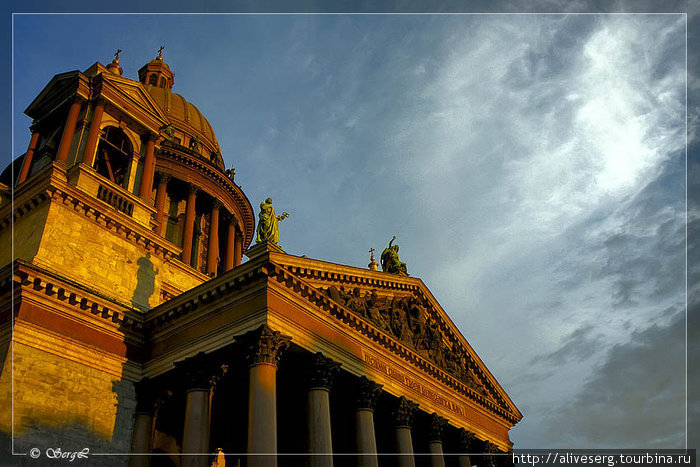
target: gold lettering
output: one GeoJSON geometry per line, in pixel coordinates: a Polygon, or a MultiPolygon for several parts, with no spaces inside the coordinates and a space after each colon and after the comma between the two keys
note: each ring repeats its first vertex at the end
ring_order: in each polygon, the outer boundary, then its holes
{"type": "Polygon", "coordinates": [[[445,398],[436,392],[425,386],[401,372],[400,369],[395,368],[380,360],[364,352],[364,360],[366,364],[388,376],[427,398],[433,402],[461,416],[465,416],[465,409],[452,401],[445,398]]]}

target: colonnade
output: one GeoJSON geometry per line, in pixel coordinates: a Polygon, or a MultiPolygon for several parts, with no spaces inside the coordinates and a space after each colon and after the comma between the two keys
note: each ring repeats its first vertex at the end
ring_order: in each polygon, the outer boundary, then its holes
{"type": "MultiPolygon", "coordinates": [[[[290,344],[291,338],[264,326],[235,339],[245,350],[248,366],[248,389],[246,467],[277,467],[277,373],[280,357],[290,344]]],[[[174,364],[184,377],[186,393],[184,422],[181,447],[181,466],[186,467],[207,467],[211,459],[206,454],[215,451],[210,445],[211,413],[211,386],[217,380],[208,355],[201,353],[174,364]]],[[[306,365],[306,376],[303,380],[306,394],[305,421],[300,421],[299,428],[305,427],[306,445],[298,447],[300,452],[309,453],[305,463],[310,467],[333,467],[333,444],[329,395],[341,365],[317,352],[306,365]]],[[[356,378],[353,401],[354,421],[354,451],[357,455],[355,465],[362,467],[376,467],[380,466],[375,429],[375,406],[382,393],[382,386],[364,377],[356,378]]],[[[413,431],[418,404],[401,396],[392,405],[394,452],[398,467],[415,467],[413,431]]],[[[149,452],[152,441],[154,391],[144,388],[150,384],[146,382],[137,387],[139,402],[134,424],[132,448],[133,452],[149,452]]],[[[429,467],[446,467],[443,446],[448,420],[434,414],[422,414],[421,420],[427,423],[428,442],[427,453],[429,467]]],[[[462,455],[451,456],[451,466],[470,467],[469,448],[474,446],[474,434],[463,429],[451,430],[459,435],[459,451],[462,455]]],[[[132,456],[129,463],[132,467],[149,465],[149,456],[132,456]]]]}
{"type": "MultiPolygon", "coordinates": [[[[152,204],[152,189],[156,174],[156,160],[155,145],[159,135],[150,131],[146,136],[141,180],[137,193],[148,205],[152,204]]],[[[86,100],[79,96],[74,96],[70,101],[67,115],[56,154],[56,161],[67,164],[81,109],[86,100]]],[[[103,116],[107,102],[101,97],[91,100],[92,114],[82,158],[82,162],[90,167],[94,166],[103,116]]],[[[242,263],[242,234],[237,228],[235,221],[232,216],[226,219],[226,246],[222,260],[224,272],[242,263]]],[[[216,275],[220,256],[219,245],[219,230],[221,203],[218,199],[214,199],[210,214],[211,218],[209,237],[210,241],[206,261],[206,273],[211,276],[216,275]]],[[[183,241],[182,261],[187,264],[191,264],[195,216],[195,206],[199,192],[197,187],[188,183],[187,203],[183,241]]],[[[169,173],[159,173],[155,202],[156,214],[156,231],[160,236],[164,235],[167,224],[165,209],[168,182],[172,179],[169,173]]],[[[41,134],[38,125],[32,125],[30,142],[16,181],[17,185],[23,183],[28,177],[41,134]]]]}
{"type": "MultiPolygon", "coordinates": [[[[191,264],[193,251],[192,250],[196,212],[195,208],[200,191],[195,185],[188,182],[182,245],[182,261],[186,264],[191,264]]],[[[222,203],[217,199],[213,199],[210,213],[209,240],[206,262],[206,273],[211,276],[216,275],[220,255],[219,246],[219,231],[222,203]]],[[[223,270],[227,271],[240,264],[242,259],[242,245],[243,241],[242,234],[237,228],[237,224],[232,215],[226,219],[226,246],[223,257],[223,270]]],[[[157,211],[156,216],[156,232],[163,237],[167,224],[167,217],[165,211],[165,205],[167,193],[167,186],[172,177],[166,173],[160,173],[156,193],[155,207],[157,211]]]]}

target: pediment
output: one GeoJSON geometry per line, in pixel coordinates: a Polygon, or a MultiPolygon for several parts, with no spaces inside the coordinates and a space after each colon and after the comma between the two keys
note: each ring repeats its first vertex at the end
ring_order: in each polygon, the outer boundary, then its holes
{"type": "Polygon", "coordinates": [[[270,253],[270,262],[282,268],[301,283],[302,287],[288,280],[284,281],[289,290],[304,297],[304,284],[308,284],[336,305],[362,319],[366,324],[395,341],[389,347],[404,354],[411,352],[417,361],[423,361],[426,368],[438,368],[459,382],[475,400],[489,406],[495,406],[518,420],[522,416],[515,405],[420,279],[373,271],[283,254],[270,253]]]}
{"type": "Polygon", "coordinates": [[[48,114],[59,104],[71,95],[75,94],[79,87],[79,83],[81,74],[77,69],[76,71],[67,72],[55,75],[26,109],[25,114],[34,119],[40,118],[48,114]]]}
{"type": "Polygon", "coordinates": [[[122,109],[135,116],[145,116],[157,122],[159,129],[170,121],[144,87],[140,82],[135,81],[107,73],[102,74],[103,83],[102,94],[122,109]]]}

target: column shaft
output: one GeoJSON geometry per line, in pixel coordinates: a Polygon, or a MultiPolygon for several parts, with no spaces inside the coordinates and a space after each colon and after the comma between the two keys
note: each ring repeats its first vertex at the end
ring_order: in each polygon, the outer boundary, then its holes
{"type": "Polygon", "coordinates": [[[314,454],[330,453],[326,456],[313,455],[309,457],[309,467],[333,467],[332,449],[331,426],[329,395],[328,390],[321,388],[312,388],[308,393],[308,445],[309,453],[314,454]]]}
{"type": "Polygon", "coordinates": [[[91,123],[89,129],[86,145],[83,157],[83,163],[91,167],[94,165],[96,152],[102,117],[106,102],[100,99],[96,103],[93,114],[91,123]]]}
{"type": "Polygon", "coordinates": [[[19,176],[17,180],[17,185],[25,181],[28,175],[39,138],[39,131],[33,130],[28,149],[25,155],[19,176]]]}
{"type": "Polygon", "coordinates": [[[167,222],[165,218],[165,205],[167,194],[167,186],[170,176],[166,174],[162,174],[161,173],[156,195],[156,204],[157,214],[156,212],[157,233],[162,236],[164,235],[167,222]]]}
{"type": "Polygon", "coordinates": [[[75,130],[81,105],[80,100],[76,98],[72,103],[69,111],[63,131],[61,141],[56,156],[56,160],[65,164],[67,161],[75,130]]]}
{"type": "Polygon", "coordinates": [[[207,274],[211,276],[215,276],[217,272],[217,268],[219,256],[219,213],[220,207],[219,203],[215,201],[212,208],[211,215],[211,219],[209,233],[209,242],[207,254],[207,274]]]}
{"type": "MultiPolygon", "coordinates": [[[[277,445],[276,419],[276,373],[277,369],[275,365],[263,363],[251,366],[250,371],[249,398],[248,434],[247,453],[252,454],[275,454],[277,445]]],[[[253,455],[248,458],[247,467],[274,467],[278,464],[275,455],[253,455]]]]}
{"type": "MultiPolygon", "coordinates": [[[[153,422],[153,413],[137,413],[135,417],[131,451],[133,453],[151,453],[153,422]]],[[[129,467],[146,467],[150,466],[150,456],[129,456],[129,467]]]]}
{"type": "Polygon", "coordinates": [[[357,451],[360,455],[357,459],[357,463],[358,467],[378,467],[378,462],[376,442],[374,422],[373,417],[374,413],[373,410],[366,408],[361,408],[356,411],[356,441],[357,451]]]}
{"type": "Polygon", "coordinates": [[[458,456],[457,457],[457,463],[458,467],[471,467],[470,457],[467,455],[460,455],[458,456]]]}
{"type": "MultiPolygon", "coordinates": [[[[185,421],[182,445],[182,454],[195,453],[209,453],[209,390],[199,388],[189,390],[187,394],[185,421]]],[[[182,456],[182,467],[207,467],[209,464],[207,455],[199,456],[182,456]]]]}
{"type": "Polygon", "coordinates": [[[398,467],[415,467],[415,460],[413,454],[413,449],[411,432],[411,428],[408,426],[398,426],[396,429],[396,445],[398,457],[398,467]]]}
{"type": "Polygon", "coordinates": [[[227,233],[227,241],[225,259],[225,270],[228,271],[234,267],[234,263],[236,235],[236,229],[235,224],[233,220],[228,222],[227,233]]]}
{"type": "Polygon", "coordinates": [[[237,266],[241,264],[242,256],[242,244],[243,240],[242,235],[237,234],[235,238],[234,247],[234,266],[237,266]]]}
{"type": "Polygon", "coordinates": [[[150,204],[151,198],[152,188],[155,172],[155,141],[153,136],[149,135],[147,142],[146,151],[144,159],[139,196],[145,200],[150,204]]]}
{"type": "Polygon", "coordinates": [[[443,454],[442,442],[438,441],[430,441],[428,448],[430,455],[430,467],[445,467],[444,455],[443,454]]]}
{"type": "Polygon", "coordinates": [[[182,261],[190,266],[191,263],[192,244],[193,238],[195,214],[196,190],[194,186],[190,186],[190,189],[187,201],[185,217],[185,222],[182,249],[182,261]]]}

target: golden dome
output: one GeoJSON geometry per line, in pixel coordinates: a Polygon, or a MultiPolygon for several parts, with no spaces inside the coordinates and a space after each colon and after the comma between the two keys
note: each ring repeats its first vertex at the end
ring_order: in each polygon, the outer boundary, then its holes
{"type": "Polygon", "coordinates": [[[220,148],[212,127],[199,110],[180,95],[172,92],[166,88],[163,88],[151,85],[145,85],[146,88],[157,104],[170,120],[175,128],[190,136],[197,136],[202,144],[211,151],[220,152],[220,148]]]}

